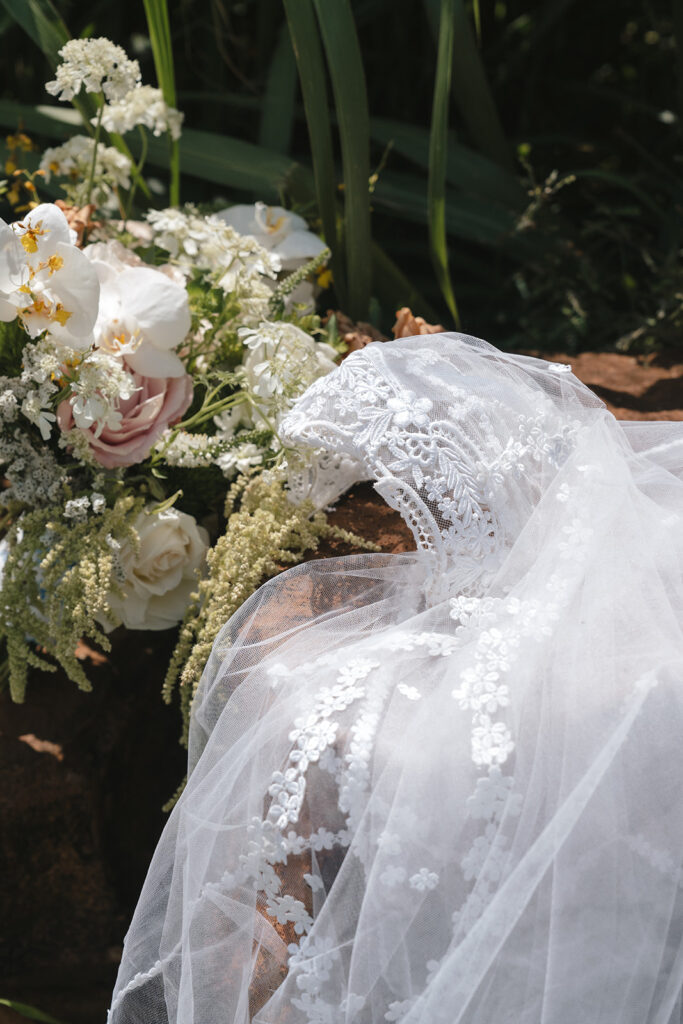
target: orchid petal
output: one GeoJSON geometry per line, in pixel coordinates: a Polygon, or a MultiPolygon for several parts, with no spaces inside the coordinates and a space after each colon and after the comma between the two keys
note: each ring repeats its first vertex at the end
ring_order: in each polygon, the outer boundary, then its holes
{"type": "Polygon", "coordinates": [[[17,307],[12,303],[1,297],[0,298],[0,321],[7,322],[14,320],[17,315],[17,307]]]}
{"type": "Polygon", "coordinates": [[[293,269],[305,262],[316,257],[326,248],[325,244],[318,236],[307,230],[296,230],[288,234],[273,250],[281,259],[283,269],[293,269]]]}
{"type": "Polygon", "coordinates": [[[90,335],[96,322],[99,304],[100,286],[95,268],[79,249],[68,243],[60,242],[56,248],[57,254],[63,262],[59,270],[54,273],[50,281],[50,289],[70,315],[64,326],[57,323],[51,324],[50,331],[56,337],[66,341],[69,337],[80,339],[90,335]]]}
{"type": "Polygon", "coordinates": [[[144,376],[157,378],[162,377],[176,378],[185,375],[185,368],[182,362],[175,353],[160,349],[144,341],[136,351],[124,354],[126,361],[132,370],[144,376]]]}
{"type": "Polygon", "coordinates": [[[237,204],[233,206],[216,212],[215,216],[240,234],[254,236],[260,233],[255,217],[255,208],[253,204],[237,204]]]}
{"type": "Polygon", "coordinates": [[[13,230],[5,222],[0,221],[0,291],[8,294],[21,284],[22,268],[24,257],[23,249],[13,230]]]}
{"type": "Polygon", "coordinates": [[[28,232],[20,228],[29,229],[36,232],[34,236],[37,248],[35,254],[38,260],[43,261],[56,252],[58,244],[63,243],[73,248],[71,232],[65,216],[61,209],[52,203],[45,203],[37,206],[19,222],[19,238],[28,232]]]}
{"type": "MultiPolygon", "coordinates": [[[[159,350],[173,349],[183,341],[190,330],[191,322],[187,293],[185,289],[158,271],[151,268],[130,268],[118,274],[118,286],[125,299],[126,318],[130,322],[135,321],[145,340],[159,350]]],[[[164,371],[161,375],[176,376],[180,373],[168,374],[164,371]]],[[[149,371],[139,370],[143,375],[149,371]]]]}

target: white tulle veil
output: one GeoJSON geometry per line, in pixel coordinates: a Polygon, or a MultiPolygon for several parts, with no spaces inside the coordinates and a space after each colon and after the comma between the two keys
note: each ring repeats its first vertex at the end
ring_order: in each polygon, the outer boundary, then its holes
{"type": "Polygon", "coordinates": [[[194,706],[188,785],[160,840],[128,935],[110,1014],[110,1024],[419,1024],[680,1024],[683,1005],[683,636],[683,426],[619,424],[566,367],[500,352],[476,339],[446,334],[371,345],[311,387],[282,425],[283,436],[324,453],[308,484],[329,500],[335,458],[346,480],[367,478],[412,527],[418,551],[404,555],[367,554],[301,564],[264,585],[227,624],[216,642],[194,706]]]}

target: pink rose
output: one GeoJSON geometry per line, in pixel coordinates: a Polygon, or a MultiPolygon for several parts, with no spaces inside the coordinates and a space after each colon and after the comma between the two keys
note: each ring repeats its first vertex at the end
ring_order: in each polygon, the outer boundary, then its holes
{"type": "MultiPolygon", "coordinates": [[[[134,383],[139,389],[128,399],[120,402],[119,409],[121,416],[120,424],[115,428],[105,426],[100,435],[96,437],[96,424],[81,431],[87,437],[95,458],[105,468],[129,466],[143,461],[167,427],[178,422],[191,403],[193,395],[193,379],[187,374],[180,377],[159,378],[147,377],[133,372],[134,383]]],[[[57,423],[62,431],[73,430],[75,425],[72,407],[69,400],[64,400],[57,409],[57,423]]]]}

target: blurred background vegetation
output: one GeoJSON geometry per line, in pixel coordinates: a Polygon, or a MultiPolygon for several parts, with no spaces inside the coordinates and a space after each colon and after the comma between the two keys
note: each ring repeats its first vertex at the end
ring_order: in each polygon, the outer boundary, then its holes
{"type": "MultiPolygon", "coordinates": [[[[304,213],[332,245],[335,286],[320,301],[388,329],[398,304],[506,347],[563,351],[610,348],[633,351],[682,346],[683,308],[682,77],[683,1],[644,0],[468,0],[201,0],[91,0],[56,0],[54,8],[71,35],[107,35],[141,61],[144,82],[155,83],[159,66],[150,43],[155,19],[168,15],[177,101],[186,118],[180,154],[182,202],[279,201],[304,213]]],[[[82,128],[44,113],[50,99],[44,91],[59,40],[49,0],[0,0],[3,55],[0,130],[8,134],[21,125],[41,148],[82,128]]],[[[152,140],[152,204],[168,204],[168,152],[165,140],[152,140]]],[[[26,164],[38,154],[21,155],[26,164]]]]}

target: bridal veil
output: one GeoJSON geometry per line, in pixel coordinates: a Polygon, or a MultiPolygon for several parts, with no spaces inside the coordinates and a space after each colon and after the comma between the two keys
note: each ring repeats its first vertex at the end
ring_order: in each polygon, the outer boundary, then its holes
{"type": "Polygon", "coordinates": [[[405,555],[367,554],[305,563],[266,583],[226,625],[217,639],[194,705],[188,785],[159,842],[128,936],[110,1013],[110,1024],[673,1024],[683,1015],[683,530],[683,424],[619,424],[565,366],[499,352],[482,341],[446,333],[368,346],[310,388],[280,426],[284,438],[324,453],[320,466],[343,465],[346,480],[367,478],[412,527],[418,551],[405,555]]]}

